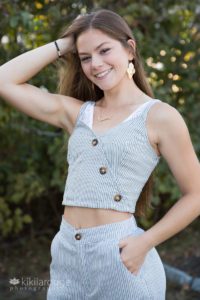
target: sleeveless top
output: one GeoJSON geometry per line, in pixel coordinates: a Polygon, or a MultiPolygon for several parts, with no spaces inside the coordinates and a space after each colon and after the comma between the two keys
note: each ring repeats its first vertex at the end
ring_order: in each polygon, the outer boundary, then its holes
{"type": "Polygon", "coordinates": [[[67,153],[68,171],[63,198],[62,205],[95,208],[113,209],[118,211],[134,213],[135,209],[136,203],[143,188],[149,177],[158,163],[160,158],[150,144],[147,132],[146,121],[148,112],[152,105],[162,101],[157,99],[153,99],[141,105],[126,119],[103,133],[95,133],[92,128],[93,114],[95,102],[90,100],[85,102],[81,107],[73,131],[68,140],[68,149],[67,153]]]}

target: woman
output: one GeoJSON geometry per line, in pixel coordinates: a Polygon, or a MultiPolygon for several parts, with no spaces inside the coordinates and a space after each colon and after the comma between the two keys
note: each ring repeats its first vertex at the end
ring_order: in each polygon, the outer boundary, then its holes
{"type": "Polygon", "coordinates": [[[120,16],[110,10],[100,10],[77,17],[56,42],[52,42],[14,58],[0,68],[0,95],[7,101],[21,111],[34,118],[64,129],[70,134],[67,156],[69,167],[63,200],[64,210],[59,232],[55,236],[51,245],[52,262],[50,268],[51,282],[47,295],[47,299],[120,299],[144,299],[164,300],[166,291],[166,279],[163,265],[155,247],[174,235],[189,224],[199,215],[200,209],[200,171],[199,162],[192,145],[186,125],[178,110],[158,99],[154,99],[152,92],[146,80],[135,40],[129,27],[120,16]],[[158,163],[161,156],[166,160],[177,181],[183,196],[168,212],[163,218],[146,232],[138,227],[133,214],[141,214],[144,210],[151,181],[151,174],[158,163]],[[51,62],[55,61],[57,56],[67,63],[61,73],[60,94],[51,94],[25,83],[51,62]]]}

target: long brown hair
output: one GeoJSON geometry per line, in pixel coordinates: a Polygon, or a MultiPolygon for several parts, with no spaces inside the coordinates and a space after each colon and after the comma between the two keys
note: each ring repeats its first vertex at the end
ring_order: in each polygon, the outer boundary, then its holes
{"type": "MultiPolygon", "coordinates": [[[[103,91],[97,86],[92,83],[85,75],[82,70],[80,59],[76,47],[76,42],[79,35],[91,28],[100,30],[112,38],[118,40],[125,48],[130,47],[126,40],[133,39],[135,42],[135,39],[130,28],[123,18],[113,11],[105,9],[99,9],[89,13],[80,15],[72,22],[70,26],[64,29],[61,35],[61,39],[71,35],[74,39],[74,45],[73,49],[64,55],[62,60],[63,64],[61,64],[59,72],[60,79],[58,89],[60,94],[67,95],[85,101],[91,99],[94,101],[100,100],[103,96],[103,91]]],[[[134,53],[134,58],[132,61],[135,67],[136,72],[133,76],[133,79],[137,86],[148,96],[153,97],[153,92],[146,78],[139,52],[136,45],[134,53]]],[[[143,188],[137,203],[134,215],[139,216],[144,216],[147,208],[150,206],[151,198],[150,200],[153,183],[153,173],[152,173],[143,188]]]]}

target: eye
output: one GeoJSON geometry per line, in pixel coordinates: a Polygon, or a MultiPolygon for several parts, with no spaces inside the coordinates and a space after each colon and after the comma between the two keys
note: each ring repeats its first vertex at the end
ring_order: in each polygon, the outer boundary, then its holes
{"type": "Polygon", "coordinates": [[[109,51],[111,49],[109,48],[104,48],[106,49],[102,49],[101,52],[105,53],[109,51]]]}
{"type": "MultiPolygon", "coordinates": [[[[105,53],[109,51],[111,49],[109,48],[104,48],[106,49],[102,49],[100,52],[104,54],[105,53]]],[[[83,62],[89,59],[91,57],[84,57],[80,59],[82,62],[83,62]]]]}
{"type": "Polygon", "coordinates": [[[90,57],[85,57],[79,60],[83,61],[85,61],[90,57]]]}

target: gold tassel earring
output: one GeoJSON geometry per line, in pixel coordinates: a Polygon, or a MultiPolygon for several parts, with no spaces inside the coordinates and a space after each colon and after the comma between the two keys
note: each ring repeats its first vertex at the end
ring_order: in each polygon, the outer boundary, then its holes
{"type": "Polygon", "coordinates": [[[132,79],[133,74],[135,74],[135,68],[132,62],[129,62],[129,64],[127,70],[128,75],[129,79],[132,79]]]}

